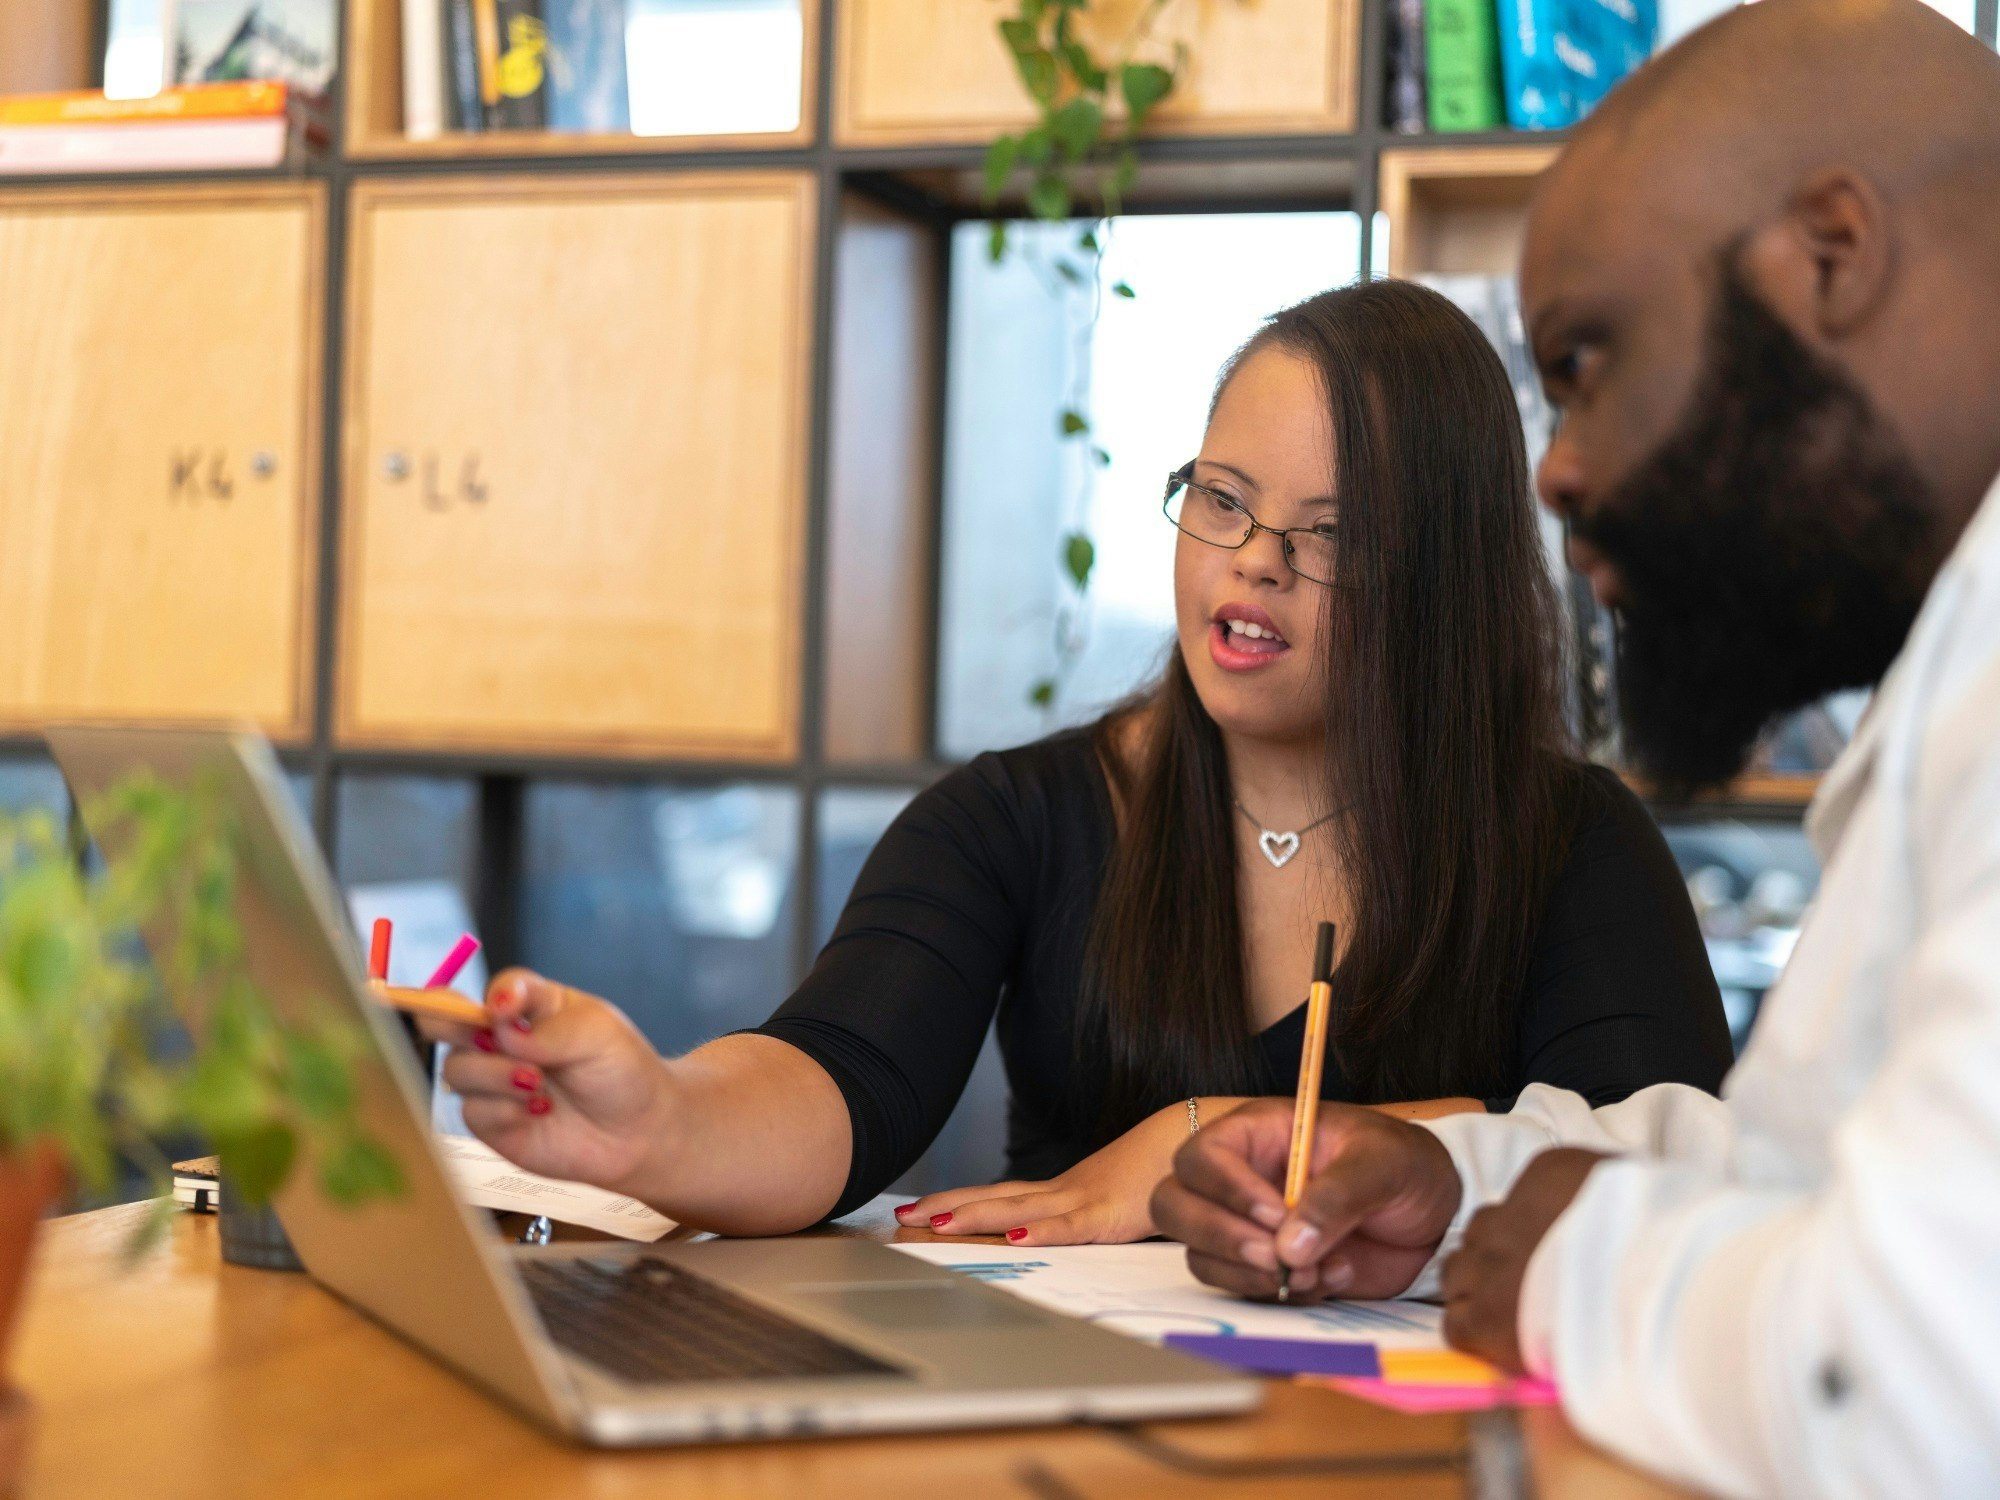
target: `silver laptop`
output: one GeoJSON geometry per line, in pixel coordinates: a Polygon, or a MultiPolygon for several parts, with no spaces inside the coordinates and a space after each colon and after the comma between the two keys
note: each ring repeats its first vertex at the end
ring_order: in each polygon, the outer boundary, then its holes
{"type": "Polygon", "coordinates": [[[687,1443],[809,1434],[1171,1417],[1243,1411],[1260,1401],[1258,1382],[1035,1307],[1005,1293],[866,1241],[831,1237],[702,1241],[651,1246],[568,1242],[534,1247],[513,1245],[459,1196],[432,1142],[420,1070],[398,1020],[365,996],[360,958],[340,898],[267,744],[257,733],[90,728],[53,729],[47,738],[81,806],[141,767],[179,786],[205,771],[217,777],[241,834],[239,905],[251,975],[291,1022],[338,1012],[357,1024],[370,1044],[356,1067],[365,1126],[400,1159],[408,1187],[397,1199],[348,1210],[322,1200],[310,1171],[297,1173],[275,1203],[305,1267],[319,1282],[457,1370],[557,1431],[597,1444],[687,1443]]]}

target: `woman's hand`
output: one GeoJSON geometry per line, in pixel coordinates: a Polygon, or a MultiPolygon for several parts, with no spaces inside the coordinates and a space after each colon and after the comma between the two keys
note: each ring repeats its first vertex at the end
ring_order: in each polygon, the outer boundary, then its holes
{"type": "Polygon", "coordinates": [[[474,1135],[510,1160],[530,1171],[624,1191],[648,1156],[662,1148],[676,1112],[670,1107],[671,1078],[668,1066],[622,1012],[605,1001],[519,969],[505,971],[489,985],[486,1004],[493,1022],[487,1031],[424,1019],[423,1034],[452,1048],[442,1069],[445,1082],[462,1096],[465,1122],[474,1135]]]}
{"type": "MultiPolygon", "coordinates": [[[[1186,1103],[1177,1103],[1156,1113],[1055,1179],[1044,1182],[1011,1181],[929,1195],[896,1210],[898,1222],[910,1227],[927,1227],[942,1235],[1005,1234],[1012,1244],[1041,1245],[1132,1242],[1156,1234],[1149,1204],[1154,1186],[1171,1171],[1174,1154],[1189,1135],[1186,1103]]],[[[1203,1098],[1199,1106],[1204,1127],[1219,1118],[1240,1101],[1203,1098]]]]}

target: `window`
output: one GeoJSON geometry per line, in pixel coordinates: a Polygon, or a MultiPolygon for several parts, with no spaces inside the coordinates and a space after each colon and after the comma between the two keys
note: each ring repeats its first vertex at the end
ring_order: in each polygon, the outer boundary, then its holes
{"type": "Polygon", "coordinates": [[[839,788],[826,791],[820,801],[815,915],[816,921],[815,943],[821,947],[829,940],[858,875],[877,841],[916,793],[906,788],[839,788]]]}
{"type": "Polygon", "coordinates": [[[1359,274],[1359,219],[1350,212],[1134,216],[1114,225],[1096,287],[1072,291],[1058,270],[1085,225],[1013,225],[1014,249],[1001,265],[989,261],[984,224],[960,225],[953,248],[942,552],[938,742],[953,759],[1024,742],[1092,717],[1158,672],[1172,638],[1172,529],[1158,512],[1165,477],[1198,450],[1218,369],[1270,313],[1359,274]],[[1081,530],[1092,536],[1097,554],[1085,612],[1065,614],[1072,596],[1059,560],[1064,535],[1081,530]],[[1063,440],[1057,416],[1067,403],[1090,412],[1090,441],[1063,440]],[[1071,628],[1083,644],[1066,670],[1057,673],[1056,633],[1071,628]],[[1055,675],[1060,685],[1047,708],[1029,701],[1036,683],[1055,675]],[[1093,444],[1110,455],[1106,468],[1091,461],[1093,444]],[[1102,307],[1094,334],[1089,324],[1093,300],[1102,307]],[[1122,282],[1136,290],[1131,300],[1112,292],[1122,282]]]}
{"type": "Polygon", "coordinates": [[[352,774],[343,777],[338,785],[336,812],[336,865],[343,885],[360,885],[427,880],[449,881],[468,900],[473,890],[477,830],[475,788],[470,780],[426,777],[352,774]]]}
{"type": "Polygon", "coordinates": [[[67,815],[69,804],[67,789],[62,776],[52,762],[38,757],[23,759],[0,759],[0,813],[17,814],[33,808],[44,808],[60,817],[67,815]]]}
{"type": "Polygon", "coordinates": [[[1664,824],[1663,830],[1687,884],[1723,999],[1734,1042],[1740,1052],[1767,991],[1775,984],[1796,943],[1806,908],[1817,892],[1820,874],[1817,859],[1801,828],[1785,824],[1730,820],[1664,824]]]}
{"type": "Polygon", "coordinates": [[[707,788],[544,783],[529,786],[525,800],[519,943],[523,964],[614,1001],[665,1053],[679,1053],[721,1034],[760,1023],[793,987],[792,912],[796,899],[798,793],[791,787],[741,784],[707,788]]]}

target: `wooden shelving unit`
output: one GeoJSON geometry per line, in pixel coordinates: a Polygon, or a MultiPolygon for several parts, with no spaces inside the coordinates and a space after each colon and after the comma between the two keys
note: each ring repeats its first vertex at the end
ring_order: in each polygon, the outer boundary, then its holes
{"type": "MultiPolygon", "coordinates": [[[[35,754],[34,726],[53,714],[256,718],[288,745],[330,845],[340,778],[393,772],[474,779],[488,886],[474,896],[496,964],[509,961],[522,785],[536,778],[790,785],[798,790],[800,887],[813,887],[820,793],[835,787],[923,785],[940,771],[933,740],[936,539],[951,228],[975,217],[983,141],[1023,116],[993,25],[999,0],[806,0],[800,127],[780,134],[677,138],[498,132],[411,143],[401,135],[398,0],[347,0],[337,149],[301,173],[0,185],[0,284],[47,284],[47,294],[0,299],[0,360],[91,384],[66,426],[47,382],[13,382],[0,411],[0,751],[35,754]],[[270,454],[270,504],[253,508],[246,488],[196,552],[119,552],[155,534],[136,518],[172,477],[174,445],[222,451],[233,468],[270,454]],[[204,250],[193,226],[227,202],[254,231],[204,250]],[[744,655],[719,659],[703,624],[724,614],[744,655]],[[223,651],[251,663],[243,681],[202,678],[223,651]],[[161,251],[146,266],[122,236],[137,224],[161,251]]],[[[1398,136],[1380,127],[1385,0],[1169,0],[1162,33],[1199,41],[1187,89],[1142,147],[1141,208],[1353,208],[1367,267],[1379,208],[1394,272],[1509,269],[1529,186],[1559,144],[1550,138],[1398,136]]],[[[793,903],[794,966],[809,960],[823,918],[810,896],[793,903]]],[[[1795,813],[1802,785],[1746,781],[1745,800],[1795,813]]]]}

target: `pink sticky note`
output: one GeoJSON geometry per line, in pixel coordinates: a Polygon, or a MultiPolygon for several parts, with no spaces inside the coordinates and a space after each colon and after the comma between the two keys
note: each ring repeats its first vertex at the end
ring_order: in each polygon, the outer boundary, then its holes
{"type": "Polygon", "coordinates": [[[1344,1392],[1408,1414],[1427,1414],[1477,1411],[1503,1407],[1553,1406],[1559,1403],[1558,1391],[1550,1382],[1534,1379],[1475,1385],[1403,1384],[1376,1378],[1341,1377],[1303,1377],[1313,1383],[1321,1383],[1344,1392]]]}

